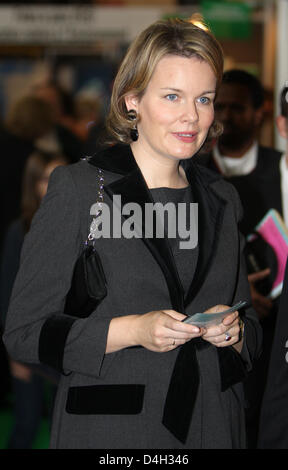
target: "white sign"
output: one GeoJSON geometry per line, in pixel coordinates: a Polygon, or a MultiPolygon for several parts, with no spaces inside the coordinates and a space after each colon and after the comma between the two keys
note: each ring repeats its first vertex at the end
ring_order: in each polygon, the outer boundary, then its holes
{"type": "Polygon", "coordinates": [[[35,45],[66,44],[78,44],[89,43],[111,37],[119,36],[130,42],[136,35],[140,31],[153,22],[162,17],[165,12],[162,8],[153,7],[149,8],[143,7],[108,7],[43,5],[39,6],[29,5],[18,5],[14,6],[0,6],[0,44],[31,44],[35,45]]]}

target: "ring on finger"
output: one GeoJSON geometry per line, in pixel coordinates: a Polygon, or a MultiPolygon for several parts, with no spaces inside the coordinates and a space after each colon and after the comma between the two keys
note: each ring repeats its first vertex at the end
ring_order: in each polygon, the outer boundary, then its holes
{"type": "Polygon", "coordinates": [[[225,334],[225,340],[226,342],[232,339],[231,338],[231,337],[227,331],[225,334]]]}
{"type": "Polygon", "coordinates": [[[173,346],[175,346],[176,342],[174,338],[172,345],[173,346]]]}

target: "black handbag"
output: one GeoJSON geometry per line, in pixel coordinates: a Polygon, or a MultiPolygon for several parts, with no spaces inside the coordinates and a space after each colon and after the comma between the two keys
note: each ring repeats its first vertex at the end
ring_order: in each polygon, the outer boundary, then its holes
{"type": "Polygon", "coordinates": [[[104,181],[102,171],[98,169],[99,184],[98,199],[97,203],[99,207],[90,227],[90,232],[84,249],[75,264],[70,289],[66,297],[64,309],[65,314],[82,318],[88,317],[97,307],[107,294],[107,284],[102,264],[100,257],[95,248],[95,237],[93,234],[97,228],[97,218],[101,213],[101,205],[103,201],[103,189],[104,181]]]}

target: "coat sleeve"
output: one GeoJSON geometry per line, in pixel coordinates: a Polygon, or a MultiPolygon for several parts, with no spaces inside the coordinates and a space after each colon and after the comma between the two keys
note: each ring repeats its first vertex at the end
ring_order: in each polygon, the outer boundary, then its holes
{"type": "Polygon", "coordinates": [[[57,167],[51,176],[47,193],[32,222],[31,228],[25,239],[22,251],[20,266],[13,289],[7,316],[3,340],[10,356],[16,360],[29,363],[44,363],[62,371],[76,371],[87,375],[98,376],[102,373],[108,329],[111,318],[98,317],[93,313],[87,318],[81,319],[70,316],[63,313],[65,298],[70,286],[74,265],[83,245],[80,228],[80,205],[74,181],[69,167],[57,167]]]}

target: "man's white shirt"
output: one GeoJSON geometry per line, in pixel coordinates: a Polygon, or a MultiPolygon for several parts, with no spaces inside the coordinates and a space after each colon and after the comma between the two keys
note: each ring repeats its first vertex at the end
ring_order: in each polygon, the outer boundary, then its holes
{"type": "Polygon", "coordinates": [[[258,143],[255,141],[253,145],[249,149],[242,157],[238,158],[234,158],[220,154],[217,144],[213,149],[213,157],[217,165],[224,176],[230,177],[235,176],[246,175],[252,172],[255,168],[257,164],[258,150],[258,143]]]}
{"type": "MultiPolygon", "coordinates": [[[[228,177],[246,175],[252,172],[255,168],[257,164],[258,152],[258,143],[254,142],[253,146],[240,158],[233,158],[220,154],[217,144],[213,149],[213,157],[218,167],[224,176],[228,177]]],[[[284,152],[280,160],[281,195],[282,199],[283,217],[286,226],[288,227],[288,158],[284,152]]]]}

